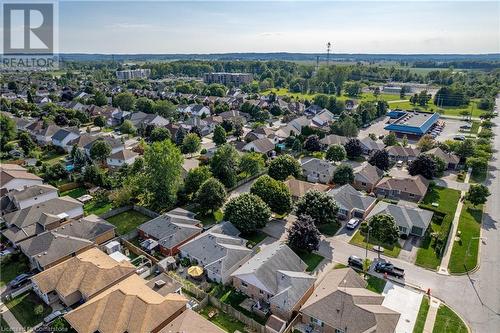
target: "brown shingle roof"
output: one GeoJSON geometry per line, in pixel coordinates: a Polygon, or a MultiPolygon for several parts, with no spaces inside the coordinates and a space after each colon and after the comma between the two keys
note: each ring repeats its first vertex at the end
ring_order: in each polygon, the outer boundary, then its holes
{"type": "Polygon", "coordinates": [[[178,332],[193,333],[197,332],[210,333],[225,333],[225,331],[223,330],[192,310],[188,309],[181,314],[166,326],[158,332],[161,333],[171,333],[178,332]]]}
{"type": "Polygon", "coordinates": [[[403,192],[415,194],[421,196],[425,195],[429,186],[429,182],[424,177],[419,175],[403,178],[396,178],[384,177],[375,187],[380,188],[387,190],[398,190],[403,192]]]}
{"type": "Polygon", "coordinates": [[[307,191],[312,190],[317,190],[321,192],[323,192],[327,191],[329,187],[327,185],[315,183],[312,183],[291,178],[285,181],[285,185],[289,188],[290,192],[293,197],[302,197],[307,191]]]}

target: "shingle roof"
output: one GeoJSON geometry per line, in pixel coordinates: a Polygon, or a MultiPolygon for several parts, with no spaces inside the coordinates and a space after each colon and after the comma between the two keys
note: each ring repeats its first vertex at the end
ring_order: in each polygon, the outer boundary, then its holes
{"type": "Polygon", "coordinates": [[[369,214],[367,217],[367,219],[380,214],[385,214],[393,216],[398,226],[402,226],[408,228],[410,231],[413,226],[421,228],[424,230],[426,230],[432,220],[433,212],[431,211],[419,208],[406,206],[402,205],[397,205],[391,204],[380,200],[377,204],[369,214]]]}
{"type": "Polygon", "coordinates": [[[20,201],[38,196],[44,194],[53,192],[57,192],[57,188],[47,184],[40,184],[38,185],[34,185],[29,187],[22,190],[16,190],[12,191],[10,195],[18,201],[20,201]]]}
{"type": "Polygon", "coordinates": [[[3,165],[0,169],[0,187],[4,188],[3,187],[12,180],[16,179],[39,180],[41,182],[43,179],[34,174],[27,172],[25,168],[20,167],[21,169],[14,167],[11,165],[3,165]]]}
{"type": "Polygon", "coordinates": [[[444,162],[449,164],[451,163],[457,165],[460,161],[460,157],[452,153],[447,153],[443,151],[440,147],[436,147],[424,153],[427,154],[432,155],[438,157],[444,161],[444,162]]]}
{"type": "Polygon", "coordinates": [[[109,156],[110,160],[111,159],[123,160],[124,161],[139,155],[139,154],[129,149],[123,149],[125,150],[121,150],[109,156]]]}
{"type": "Polygon", "coordinates": [[[376,200],[375,198],[365,195],[355,190],[351,185],[347,184],[340,187],[331,190],[326,194],[334,198],[341,208],[343,208],[349,211],[356,209],[363,211],[366,211],[376,200]]]}
{"type": "Polygon", "coordinates": [[[324,138],[320,140],[321,143],[325,145],[343,145],[350,139],[346,137],[333,134],[331,134],[324,137],[324,138]]]}
{"type": "Polygon", "coordinates": [[[246,150],[250,150],[252,147],[253,149],[252,145],[255,146],[255,150],[256,152],[265,153],[272,151],[275,147],[274,143],[269,139],[266,136],[265,138],[261,138],[253,141],[244,146],[245,151],[246,150]]]}
{"type": "Polygon", "coordinates": [[[426,194],[429,183],[424,177],[420,175],[410,177],[402,178],[396,177],[392,178],[388,177],[384,177],[375,187],[380,188],[387,190],[398,190],[404,192],[411,193],[422,196],[426,194]]]}
{"type": "Polygon", "coordinates": [[[353,170],[355,178],[355,181],[364,182],[370,184],[376,184],[382,177],[384,173],[384,171],[366,162],[354,168],[353,170]]]}
{"type": "Polygon", "coordinates": [[[318,174],[322,174],[332,176],[336,168],[334,165],[327,161],[316,158],[304,158],[301,162],[301,166],[303,170],[317,172],[318,174]]]}
{"type": "Polygon", "coordinates": [[[197,313],[190,309],[188,309],[181,314],[163,328],[157,333],[168,333],[179,332],[192,333],[196,332],[211,333],[225,333],[225,331],[221,329],[217,326],[197,313]]]}
{"type": "Polygon", "coordinates": [[[291,311],[295,306],[303,297],[306,292],[311,288],[315,281],[316,278],[304,272],[278,270],[276,273],[276,278],[278,285],[278,290],[276,294],[269,299],[270,304],[274,305],[287,312],[291,311]]]}

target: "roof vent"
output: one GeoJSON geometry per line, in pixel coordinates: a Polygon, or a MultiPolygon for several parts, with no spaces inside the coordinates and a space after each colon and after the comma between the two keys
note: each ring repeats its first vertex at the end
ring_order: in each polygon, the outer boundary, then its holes
{"type": "Polygon", "coordinates": [[[155,286],[159,288],[160,288],[166,284],[166,282],[162,280],[159,280],[155,282],[155,286]]]}

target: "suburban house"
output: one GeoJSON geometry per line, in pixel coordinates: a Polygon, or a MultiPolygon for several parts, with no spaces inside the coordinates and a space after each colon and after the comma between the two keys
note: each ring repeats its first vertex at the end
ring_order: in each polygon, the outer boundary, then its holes
{"type": "Polygon", "coordinates": [[[189,172],[189,171],[198,167],[199,167],[200,163],[200,160],[196,158],[185,158],[183,161],[183,163],[181,173],[183,178],[185,178],[189,172]]]}
{"type": "Polygon", "coordinates": [[[368,213],[372,210],[376,203],[376,198],[360,193],[350,185],[347,184],[340,187],[334,188],[327,192],[328,195],[335,199],[339,208],[338,215],[341,219],[346,219],[355,218],[364,219],[368,213]]]}
{"type": "Polygon", "coordinates": [[[180,105],[177,109],[177,111],[181,113],[193,115],[199,117],[206,116],[210,116],[210,109],[202,104],[192,104],[190,105],[180,105]]]}
{"type": "Polygon", "coordinates": [[[321,182],[319,183],[327,184],[331,182],[333,177],[333,174],[336,168],[333,164],[327,161],[321,159],[315,158],[303,158],[301,161],[301,165],[303,173],[307,180],[311,182],[321,182]]]}
{"type": "Polygon", "coordinates": [[[162,329],[157,333],[165,333],[182,332],[189,333],[193,332],[212,333],[224,333],[226,332],[196,312],[190,309],[187,309],[174,319],[170,322],[162,329]]]}
{"type": "Polygon", "coordinates": [[[170,124],[168,120],[158,115],[154,114],[148,114],[141,111],[137,112],[134,112],[129,115],[131,123],[138,129],[145,129],[148,125],[152,125],[158,127],[164,127],[170,124]]]}
{"type": "Polygon", "coordinates": [[[26,208],[58,197],[58,189],[48,184],[38,185],[39,184],[19,190],[13,190],[9,192],[0,199],[0,202],[2,214],[1,215],[26,208]]]}
{"type": "Polygon", "coordinates": [[[423,153],[426,154],[431,155],[439,158],[445,162],[446,168],[449,170],[456,170],[458,166],[460,161],[460,157],[452,153],[448,153],[443,151],[440,147],[437,147],[423,153]]]}
{"type": "Polygon", "coordinates": [[[266,137],[267,138],[261,138],[250,142],[246,144],[243,148],[244,151],[252,152],[256,152],[268,155],[275,149],[275,144],[270,139],[266,137]]]}
{"type": "Polygon", "coordinates": [[[276,315],[281,318],[288,320],[295,314],[311,294],[314,288],[314,284],[315,278],[305,272],[307,266],[287,245],[277,242],[264,247],[249,260],[239,268],[232,274],[234,287],[257,302],[256,306],[262,309],[269,306],[271,313],[276,315]]]}
{"type": "Polygon", "coordinates": [[[372,192],[375,186],[382,178],[384,174],[384,171],[374,166],[367,162],[365,162],[360,165],[353,168],[354,177],[354,181],[352,185],[355,189],[365,191],[369,193],[372,192]]]}
{"type": "Polygon", "coordinates": [[[54,124],[48,124],[47,126],[43,126],[43,122],[40,122],[33,126],[33,130],[28,129],[31,135],[38,144],[43,146],[52,143],[52,136],[56,133],[61,129],[60,127],[54,124]]]}
{"type": "Polygon", "coordinates": [[[345,145],[349,139],[349,138],[346,137],[333,134],[329,134],[320,140],[320,143],[325,146],[338,145],[345,145]]]}
{"type": "Polygon", "coordinates": [[[415,176],[410,176],[405,178],[393,177],[385,177],[375,186],[374,193],[379,197],[384,197],[389,199],[411,201],[418,202],[422,200],[426,193],[429,185],[429,181],[419,174],[415,176]]]}
{"type": "MultiPolygon", "coordinates": [[[[246,240],[235,236],[224,234],[224,228],[218,224],[206,232],[198,236],[180,247],[180,253],[181,257],[196,261],[202,267],[206,270],[207,277],[212,281],[225,284],[230,282],[232,273],[251,257],[253,251],[246,247],[246,240]]],[[[222,222],[226,224],[230,222],[222,222]]]]}
{"type": "Polygon", "coordinates": [[[334,122],[335,118],[334,114],[328,110],[324,109],[313,117],[311,121],[311,125],[315,127],[322,128],[329,128],[330,124],[334,122]]]}
{"type": "Polygon", "coordinates": [[[295,326],[295,330],[302,326],[301,332],[348,333],[394,333],[400,317],[400,314],[382,305],[385,297],[365,288],[367,283],[360,275],[350,268],[343,268],[330,270],[300,310],[301,323],[295,326]]]}
{"type": "Polygon", "coordinates": [[[300,134],[303,127],[306,126],[310,125],[311,121],[306,116],[302,116],[300,117],[292,120],[286,125],[280,128],[275,132],[276,136],[281,140],[283,140],[289,137],[290,136],[294,136],[300,134]]]}
{"type": "Polygon", "coordinates": [[[385,214],[393,216],[400,233],[406,235],[412,235],[422,237],[430,224],[434,213],[431,211],[408,205],[401,204],[397,205],[388,203],[380,200],[370,213],[367,218],[381,214],[385,214]]]}
{"type": "Polygon", "coordinates": [[[72,144],[70,142],[78,138],[80,135],[78,128],[63,128],[59,130],[52,136],[52,143],[53,145],[61,148],[68,152],[70,152],[72,148],[72,144]]]}
{"type": "Polygon", "coordinates": [[[159,250],[164,256],[172,256],[178,253],[181,246],[202,233],[201,223],[202,222],[194,218],[194,213],[188,211],[180,208],[176,208],[143,224],[138,227],[139,236],[143,239],[151,239],[158,242],[159,250]]]}
{"type": "Polygon", "coordinates": [[[97,248],[94,247],[80,253],[73,257],[47,269],[40,273],[32,277],[33,289],[38,296],[48,305],[58,302],[62,302],[68,307],[80,302],[85,302],[105,289],[114,284],[135,273],[136,267],[127,261],[118,262],[97,248]]]}
{"type": "Polygon", "coordinates": [[[312,104],[304,110],[304,113],[309,116],[314,116],[325,110],[328,111],[327,109],[315,104],[312,104]]]}
{"type": "Polygon", "coordinates": [[[114,168],[118,168],[126,164],[131,165],[136,159],[139,155],[139,154],[129,149],[123,149],[107,157],[106,162],[108,166],[114,168]]]}
{"type": "Polygon", "coordinates": [[[290,191],[293,200],[297,200],[304,195],[307,191],[312,190],[316,190],[320,192],[326,192],[330,187],[327,185],[316,183],[312,183],[300,180],[294,178],[290,178],[284,182],[290,191]]]}
{"type": "Polygon", "coordinates": [[[28,187],[35,185],[43,185],[43,179],[34,174],[28,172],[25,168],[15,164],[8,164],[2,163],[0,166],[0,195],[3,195],[8,192],[14,190],[21,190],[28,187]]]}
{"type": "Polygon", "coordinates": [[[63,316],[67,322],[79,333],[92,333],[96,332],[105,333],[126,332],[131,333],[158,332],[185,311],[187,301],[183,296],[169,290],[171,288],[159,288],[155,290],[143,279],[136,274],[132,274],[123,280],[91,298],[85,303],[63,316]]]}
{"type": "Polygon", "coordinates": [[[273,129],[266,127],[260,127],[251,131],[245,136],[245,140],[246,142],[250,142],[256,140],[266,138],[270,139],[275,145],[279,142],[278,138],[275,134],[275,132],[273,129]]]}
{"type": "Polygon", "coordinates": [[[379,142],[374,140],[369,137],[365,137],[365,138],[360,139],[361,148],[364,155],[370,155],[374,152],[378,150],[382,150],[386,147],[385,146],[382,142],[379,142]]]}
{"type": "Polygon", "coordinates": [[[14,245],[21,241],[34,236],[44,231],[56,228],[62,224],[66,223],[68,219],[75,219],[83,216],[83,204],[75,199],[65,195],[65,197],[59,197],[48,200],[5,215],[2,218],[8,228],[1,233],[14,245]]]}
{"type": "Polygon", "coordinates": [[[241,112],[237,110],[229,110],[231,111],[226,111],[219,114],[219,115],[222,119],[223,120],[227,120],[231,121],[235,123],[240,122],[238,123],[246,124],[250,118],[250,115],[244,112],[241,112]]]}
{"type": "Polygon", "coordinates": [[[92,147],[95,143],[99,141],[103,141],[108,144],[111,149],[111,154],[114,154],[124,149],[126,149],[125,148],[124,144],[120,138],[116,138],[111,136],[102,136],[97,138],[97,140],[95,140],[89,143],[83,147],[87,155],[90,156],[90,151],[92,147]]]}
{"type": "Polygon", "coordinates": [[[391,146],[386,148],[387,152],[388,152],[389,158],[392,162],[395,162],[402,161],[407,163],[412,161],[417,158],[417,156],[421,153],[420,149],[416,148],[397,146],[391,146]]]}

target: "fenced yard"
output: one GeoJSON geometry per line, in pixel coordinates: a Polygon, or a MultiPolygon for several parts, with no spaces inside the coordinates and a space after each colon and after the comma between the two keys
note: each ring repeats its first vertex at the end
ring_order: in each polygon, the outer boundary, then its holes
{"type": "Polygon", "coordinates": [[[145,222],[151,219],[151,218],[137,211],[133,210],[128,210],[108,218],[106,220],[117,227],[117,232],[120,236],[126,234],[134,230],[139,226],[145,222]]]}

